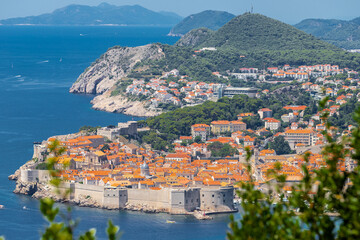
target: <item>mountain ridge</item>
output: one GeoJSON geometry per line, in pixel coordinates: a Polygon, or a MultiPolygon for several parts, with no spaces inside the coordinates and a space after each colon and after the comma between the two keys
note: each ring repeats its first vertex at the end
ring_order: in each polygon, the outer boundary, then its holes
{"type": "Polygon", "coordinates": [[[182,17],[174,13],[165,12],[165,13],[152,11],[139,5],[129,5],[117,6],[106,3],[102,3],[97,6],[93,6],[74,4],[69,5],[55,10],[51,13],[47,13],[36,16],[32,16],[6,19],[0,20],[0,24],[5,25],[168,25],[166,26],[174,25],[180,21],[182,17]]]}
{"type": "Polygon", "coordinates": [[[206,10],[199,13],[190,15],[174,26],[170,31],[169,35],[176,36],[182,36],[194,29],[203,28],[207,28],[211,30],[217,30],[233,18],[236,16],[232,14],[224,11],[206,10]]]}
{"type": "MultiPolygon", "coordinates": [[[[246,13],[234,18],[216,31],[208,35],[208,38],[203,38],[203,42],[199,41],[191,47],[205,47],[228,48],[239,50],[311,50],[328,49],[335,50],[336,47],[328,43],[322,41],[292,26],[277,20],[265,16],[260,14],[246,13]]],[[[195,31],[191,31],[186,37],[191,39],[191,34],[199,34],[195,31]]],[[[181,38],[178,43],[184,41],[181,38]]]]}
{"type": "Polygon", "coordinates": [[[313,35],[323,40],[331,43],[339,47],[347,49],[360,48],[360,17],[350,20],[326,19],[321,19],[315,18],[305,19],[298,23],[293,26],[303,31],[313,35]]]}

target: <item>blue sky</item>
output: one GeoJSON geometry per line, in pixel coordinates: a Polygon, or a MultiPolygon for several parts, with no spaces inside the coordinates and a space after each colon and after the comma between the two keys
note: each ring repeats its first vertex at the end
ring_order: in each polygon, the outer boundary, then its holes
{"type": "Polygon", "coordinates": [[[254,5],[254,12],[260,13],[273,18],[283,21],[287,23],[294,24],[306,18],[332,18],[348,20],[356,17],[360,17],[360,0],[267,0],[131,0],[45,0],[1,0],[0,5],[0,19],[15,17],[35,15],[51,12],[56,9],[71,4],[96,5],[102,2],[106,2],[117,5],[131,5],[138,4],[155,11],[170,11],[175,12],[182,16],[185,16],[205,10],[223,10],[238,15],[250,10],[254,5]]]}

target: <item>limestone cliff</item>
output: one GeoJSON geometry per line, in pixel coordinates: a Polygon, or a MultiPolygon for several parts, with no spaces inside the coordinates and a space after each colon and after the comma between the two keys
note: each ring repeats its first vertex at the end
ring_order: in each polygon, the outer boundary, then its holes
{"type": "Polygon", "coordinates": [[[72,93],[102,94],[108,90],[119,80],[124,77],[130,72],[137,62],[145,60],[153,60],[160,59],[165,56],[159,44],[150,44],[145,46],[133,47],[120,47],[118,46],[111,48],[82,73],[70,89],[71,94],[72,93]]]}
{"type": "Polygon", "coordinates": [[[131,101],[125,97],[121,95],[111,96],[111,88],[110,90],[101,95],[95,97],[91,102],[94,109],[104,111],[116,113],[121,113],[133,116],[145,117],[149,117],[159,115],[162,111],[156,111],[144,108],[146,103],[138,101],[131,101]]]}

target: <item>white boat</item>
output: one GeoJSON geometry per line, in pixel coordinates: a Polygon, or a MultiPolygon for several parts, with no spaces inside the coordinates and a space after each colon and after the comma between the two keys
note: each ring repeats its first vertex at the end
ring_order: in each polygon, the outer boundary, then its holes
{"type": "Polygon", "coordinates": [[[4,209],[5,208],[4,205],[0,205],[0,209],[4,209]]]}
{"type": "Polygon", "coordinates": [[[25,206],[23,206],[23,209],[26,210],[28,208],[25,206]]]}
{"type": "Polygon", "coordinates": [[[171,224],[175,223],[175,221],[167,220],[166,223],[173,223],[171,224]]]}

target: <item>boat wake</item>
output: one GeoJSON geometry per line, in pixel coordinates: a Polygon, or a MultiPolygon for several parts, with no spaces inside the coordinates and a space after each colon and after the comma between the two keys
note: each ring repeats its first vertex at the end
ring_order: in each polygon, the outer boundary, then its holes
{"type": "Polygon", "coordinates": [[[50,60],[46,60],[38,62],[37,63],[37,64],[48,63],[49,61],[50,60]]]}

